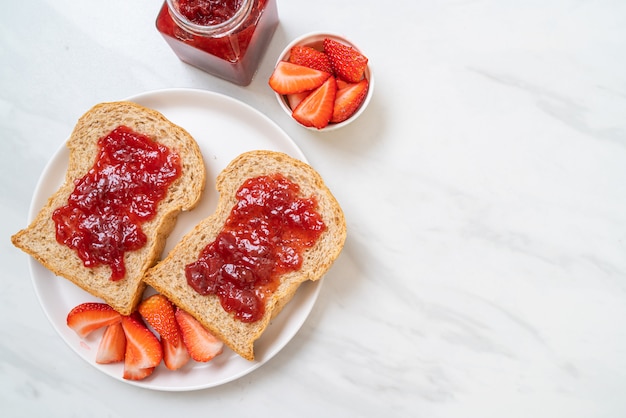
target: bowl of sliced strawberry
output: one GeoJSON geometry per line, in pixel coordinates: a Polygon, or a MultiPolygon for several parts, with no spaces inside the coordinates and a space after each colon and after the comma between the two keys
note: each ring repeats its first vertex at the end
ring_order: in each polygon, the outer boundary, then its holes
{"type": "Polygon", "coordinates": [[[341,36],[327,33],[316,32],[304,35],[289,43],[279,57],[274,70],[269,79],[269,85],[276,95],[279,104],[287,114],[304,127],[318,131],[330,131],[343,127],[357,119],[367,107],[373,93],[374,81],[368,58],[352,42],[341,36]]]}

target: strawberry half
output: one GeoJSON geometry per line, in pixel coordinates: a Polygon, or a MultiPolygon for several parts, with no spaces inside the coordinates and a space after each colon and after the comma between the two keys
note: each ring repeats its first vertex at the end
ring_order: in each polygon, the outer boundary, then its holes
{"type": "Polygon", "coordinates": [[[289,62],[329,73],[333,72],[330,61],[327,55],[323,52],[308,46],[296,45],[290,51],[289,62]]]}
{"type": "Polygon", "coordinates": [[[355,113],[361,105],[367,95],[369,84],[368,79],[362,79],[360,82],[352,84],[348,84],[337,90],[331,122],[336,123],[343,122],[355,113]]]}
{"type": "Polygon", "coordinates": [[[181,339],[181,343],[176,346],[172,344],[166,339],[161,339],[161,341],[163,352],[163,359],[164,363],[168,369],[173,370],[177,370],[182,367],[189,362],[191,357],[186,346],[182,341],[182,336],[181,339]]]}
{"type": "Polygon", "coordinates": [[[198,321],[191,315],[181,309],[177,309],[175,315],[181,330],[184,342],[192,359],[199,362],[207,362],[223,352],[223,343],[214,336],[198,321]]]}
{"type": "Polygon", "coordinates": [[[296,108],[299,103],[311,93],[311,91],[304,91],[306,92],[297,93],[286,95],[287,102],[289,106],[292,110],[296,108]]]}
{"type": "Polygon", "coordinates": [[[337,79],[337,89],[339,90],[349,86],[349,85],[353,83],[350,83],[341,79],[337,79]]]}
{"type": "Polygon", "coordinates": [[[156,367],[144,368],[135,369],[127,367],[125,362],[124,372],[123,373],[123,378],[127,380],[136,380],[134,381],[142,380],[150,376],[154,371],[156,367]]]}
{"type": "Polygon", "coordinates": [[[298,104],[298,105],[293,111],[292,115],[294,119],[303,125],[309,127],[314,127],[318,129],[322,129],[328,125],[333,114],[335,97],[337,88],[335,78],[331,76],[319,87],[298,104]]]}
{"type": "Polygon", "coordinates": [[[327,55],[331,63],[331,65],[337,77],[349,82],[354,83],[359,82],[363,77],[369,59],[352,47],[329,38],[325,38],[323,43],[324,47],[324,51],[327,55]]]}
{"type": "Polygon", "coordinates": [[[99,345],[96,357],[96,363],[104,364],[120,362],[124,360],[126,347],[126,338],[120,321],[107,326],[99,345]]]}
{"type": "Polygon", "coordinates": [[[189,361],[190,357],[186,347],[183,342],[179,326],[175,317],[175,306],[168,298],[161,294],[155,294],[142,301],[138,307],[138,311],[146,321],[160,336],[160,340],[163,351],[163,359],[167,368],[171,370],[176,370],[183,366],[189,361]]]}
{"type": "Polygon", "coordinates": [[[291,63],[287,61],[280,61],[277,65],[269,79],[269,84],[272,89],[279,94],[283,95],[304,92],[302,91],[312,90],[320,86],[330,77],[330,73],[311,68],[301,65],[291,63]]]}
{"type": "Polygon", "coordinates": [[[138,307],[138,311],[148,324],[164,339],[177,346],[181,341],[180,331],[174,315],[175,310],[173,305],[169,299],[163,295],[159,294],[155,294],[142,301],[138,307]]]}
{"type": "Polygon", "coordinates": [[[163,357],[163,351],[160,343],[156,336],[149,330],[138,315],[131,315],[129,316],[123,316],[121,322],[127,341],[124,362],[124,371],[123,378],[131,380],[140,380],[150,375],[161,361],[163,357]]]}
{"type": "Polygon", "coordinates": [[[79,305],[72,309],[68,314],[66,321],[67,325],[76,332],[80,338],[84,338],[93,331],[102,327],[121,321],[122,315],[105,303],[88,302],[79,305]]]}

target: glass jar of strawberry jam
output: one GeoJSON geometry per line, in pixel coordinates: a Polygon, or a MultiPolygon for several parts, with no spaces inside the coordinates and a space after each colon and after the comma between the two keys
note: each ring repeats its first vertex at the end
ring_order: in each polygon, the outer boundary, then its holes
{"type": "Polygon", "coordinates": [[[166,0],[161,9],[156,21],[156,25],[158,30],[176,54],[182,61],[214,75],[240,85],[248,85],[251,81],[262,57],[278,24],[276,0],[166,0]]]}

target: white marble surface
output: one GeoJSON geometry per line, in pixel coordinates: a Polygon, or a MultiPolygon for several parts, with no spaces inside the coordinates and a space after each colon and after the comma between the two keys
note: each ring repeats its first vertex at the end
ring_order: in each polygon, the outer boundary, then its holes
{"type": "Polygon", "coordinates": [[[54,417],[212,416],[358,417],[403,416],[434,417],[626,417],[626,2],[617,0],[347,1],[318,0],[311,2],[279,0],[280,25],[253,83],[244,89],[219,80],[179,62],[153,27],[161,0],[108,1],[30,0],[5,4],[0,19],[0,177],[3,287],[0,293],[0,415],[4,417],[54,417]],[[87,365],[56,334],[38,304],[29,275],[27,256],[12,247],[9,236],[25,225],[32,193],[44,166],[68,136],[77,118],[93,104],[169,87],[191,87],[223,93],[249,103],[279,124],[295,141],[326,180],[345,210],[350,233],[343,253],[330,272],[310,318],[289,345],[268,364],[239,380],[211,389],[181,393],[155,392],[120,383],[87,365]],[[266,84],[277,54],[292,38],[317,29],[339,32],[356,41],[369,56],[376,74],[376,92],[361,120],[340,131],[324,135],[303,130],[281,112],[266,84]]]}

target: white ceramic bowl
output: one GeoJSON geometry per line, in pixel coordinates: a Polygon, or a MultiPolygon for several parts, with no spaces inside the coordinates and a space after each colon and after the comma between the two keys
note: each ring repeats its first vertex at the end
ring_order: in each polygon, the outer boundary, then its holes
{"type": "MultiPolygon", "coordinates": [[[[358,118],[363,112],[371,100],[374,88],[374,75],[372,71],[370,62],[368,60],[368,64],[364,74],[369,83],[368,92],[366,97],[360,107],[351,117],[344,121],[339,123],[331,123],[322,129],[318,129],[314,127],[306,127],[300,124],[291,117],[293,111],[289,106],[285,96],[275,93],[278,102],[282,109],[299,125],[307,129],[320,132],[334,131],[349,124],[358,118]]],[[[323,50],[323,39],[330,38],[342,43],[350,46],[363,53],[353,42],[342,36],[326,32],[313,32],[301,36],[295,39],[286,46],[281,53],[276,61],[276,65],[281,61],[288,60],[290,56],[290,52],[293,47],[297,45],[309,46],[319,50],[323,50]]]]}

